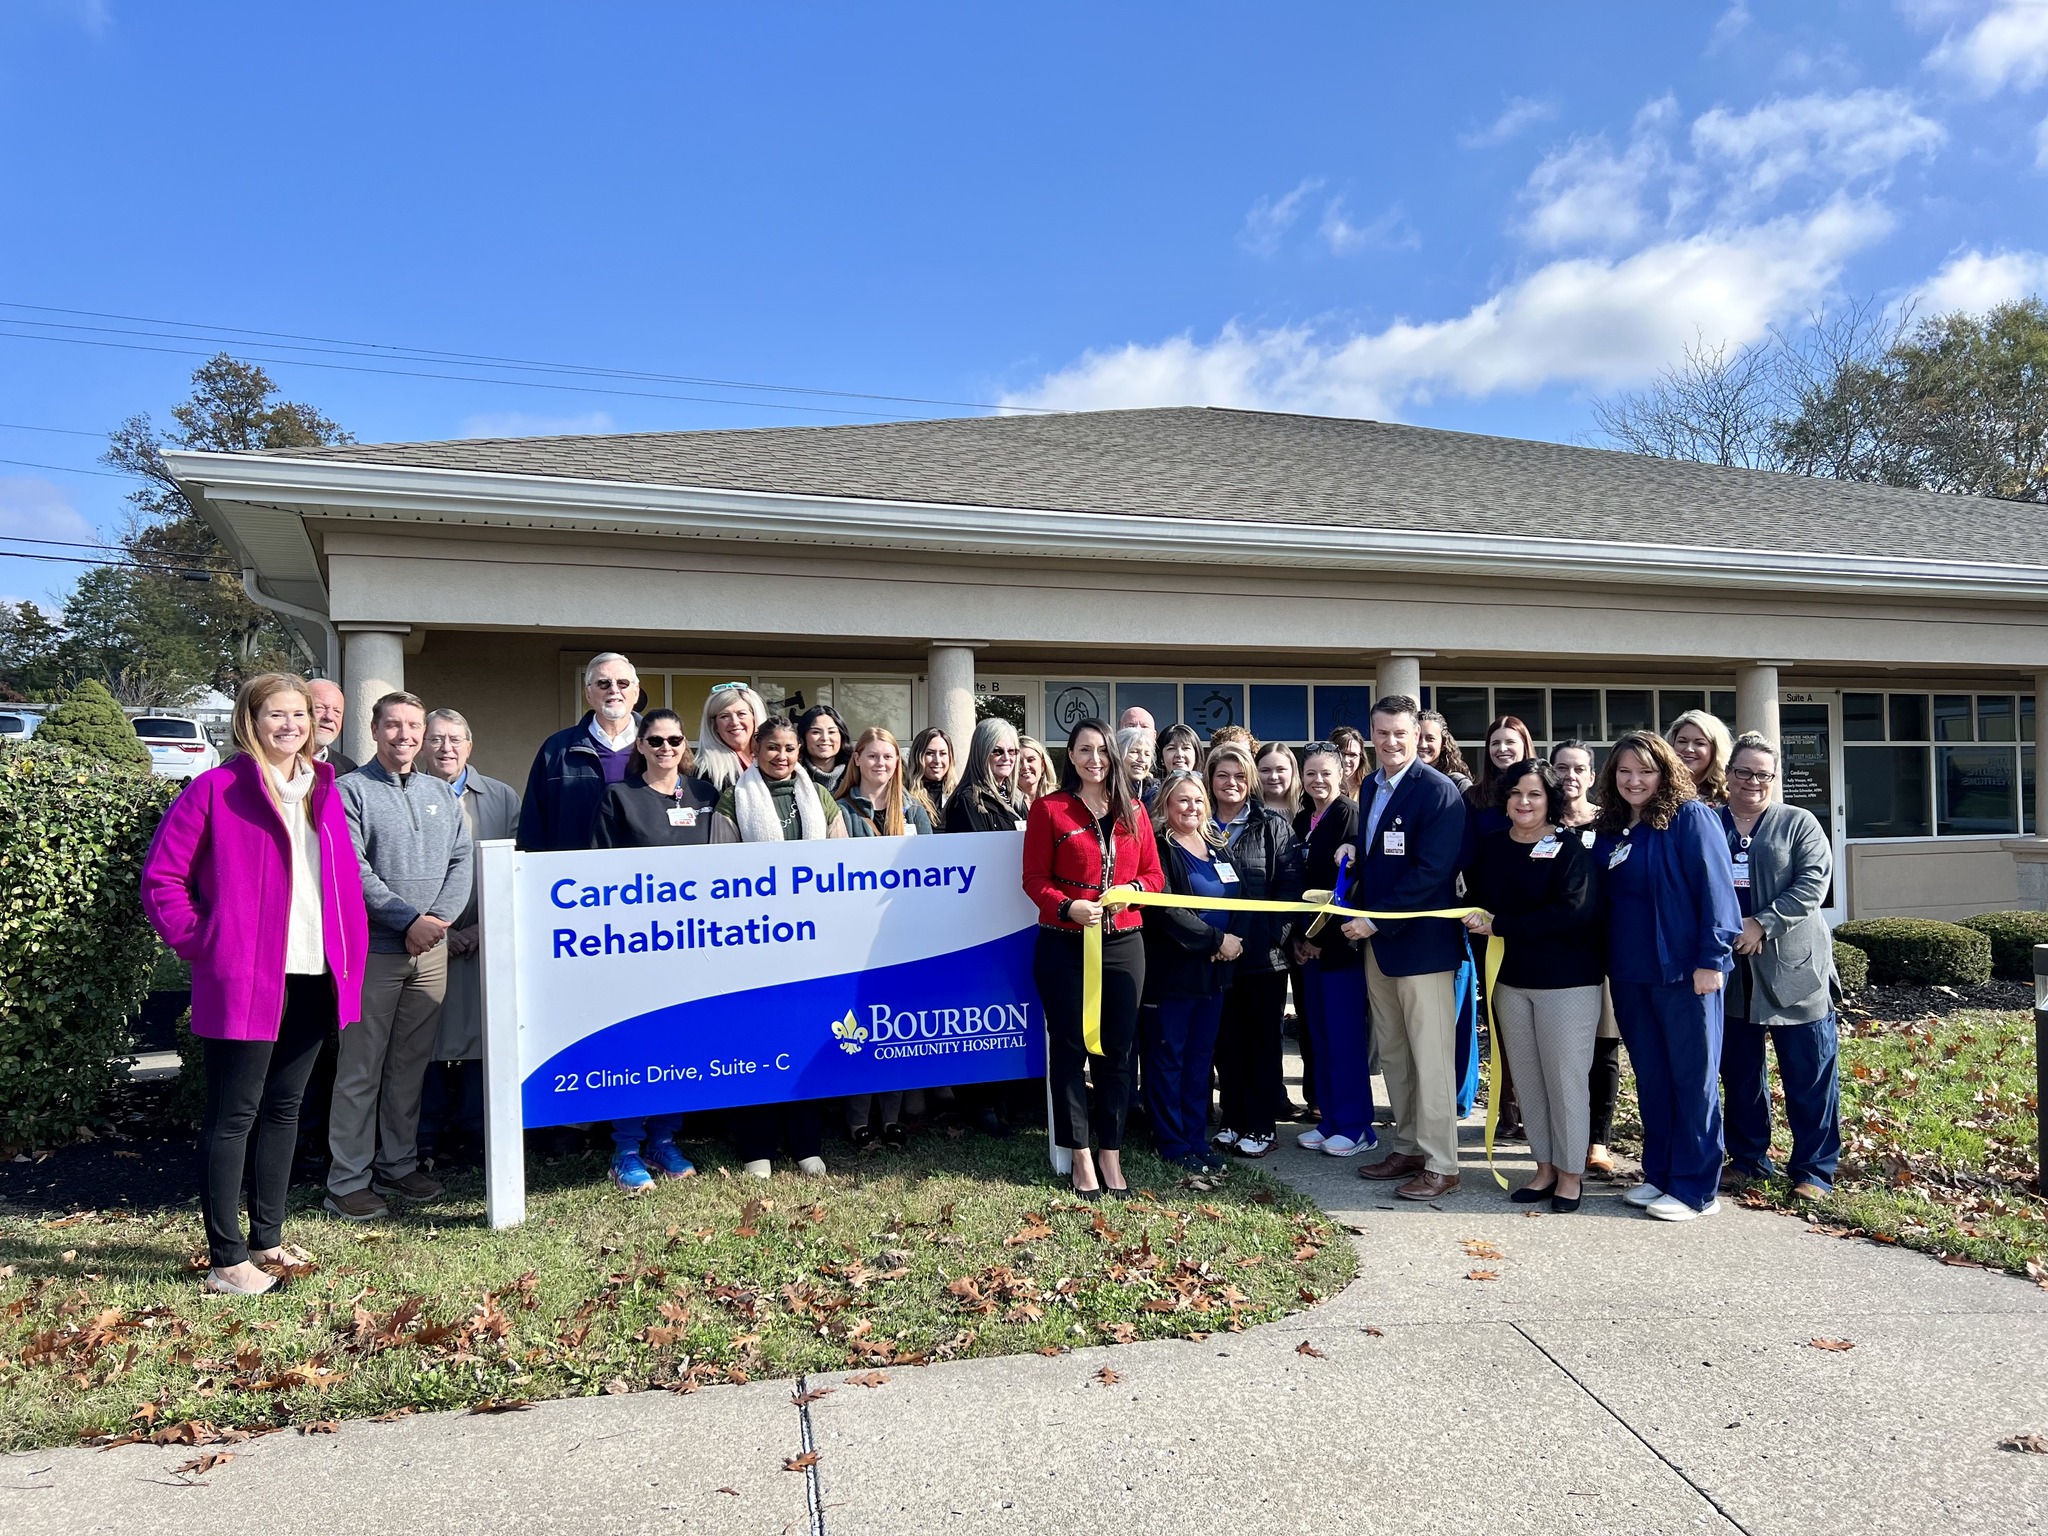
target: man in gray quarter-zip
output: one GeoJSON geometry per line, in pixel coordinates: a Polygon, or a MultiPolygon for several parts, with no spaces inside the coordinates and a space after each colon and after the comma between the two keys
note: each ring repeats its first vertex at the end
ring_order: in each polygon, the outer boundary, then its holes
{"type": "Polygon", "coordinates": [[[464,910],[472,888],[472,844],[461,808],[447,783],[414,767],[424,737],[425,709],[419,697],[401,691],[378,699],[371,716],[377,757],[337,783],[360,861],[370,934],[361,1022],[342,1033],[330,1118],[327,1211],[350,1221],[370,1221],[389,1214],[385,1196],[420,1201],[438,1198],[444,1187],[417,1167],[417,1135],[422,1089],[447,988],[448,929],[464,910]]]}

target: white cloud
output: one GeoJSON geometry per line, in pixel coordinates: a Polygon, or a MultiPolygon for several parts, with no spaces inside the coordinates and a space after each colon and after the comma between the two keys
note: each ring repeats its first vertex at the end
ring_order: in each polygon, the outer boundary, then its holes
{"type": "Polygon", "coordinates": [[[1328,338],[1303,325],[1252,331],[1231,323],[1206,344],[1187,335],[1090,354],[1004,403],[1077,410],[1177,404],[1206,404],[1360,416],[1396,416],[1404,404],[1446,393],[1473,397],[1563,383],[1609,388],[1640,382],[1702,334],[1738,346],[1763,336],[1770,326],[1822,300],[1846,259],[1890,230],[1890,216],[1869,201],[1840,197],[1803,216],[1658,242],[1620,259],[1581,257],[1551,262],[1454,319],[1419,323],[1402,320],[1377,331],[1328,338]]]}
{"type": "Polygon", "coordinates": [[[1340,256],[1370,248],[1389,249],[1414,249],[1420,246],[1420,239],[1398,205],[1362,225],[1354,225],[1349,222],[1342,196],[1330,201],[1325,210],[1319,231],[1331,251],[1340,256]]]}
{"type": "Polygon", "coordinates": [[[1972,250],[1951,259],[1913,295],[1916,307],[1923,316],[1960,311],[1980,313],[1998,304],[2034,296],[2048,297],[2048,254],[2031,251],[1998,251],[1988,254],[1972,250]]]}
{"type": "Polygon", "coordinates": [[[1270,256],[1277,252],[1284,236],[1299,218],[1306,200],[1324,184],[1321,178],[1306,178],[1289,192],[1277,198],[1263,197],[1258,199],[1247,213],[1239,239],[1242,246],[1257,255],[1270,256]]]}
{"type": "Polygon", "coordinates": [[[2048,171],[2048,118],[2044,118],[2036,130],[2036,169],[2048,171]]]}
{"type": "Polygon", "coordinates": [[[1554,117],[1557,113],[1554,104],[1535,98],[1513,97],[1492,123],[1483,128],[1460,135],[1457,141],[1463,148],[1474,149],[1494,147],[1508,142],[1529,128],[1554,117]]]}
{"type": "MultiPolygon", "coordinates": [[[[0,535],[95,545],[103,535],[78,511],[65,491],[44,478],[24,476],[0,476],[0,535]]],[[[47,553],[91,555],[91,550],[55,548],[47,553]]]]}
{"type": "Polygon", "coordinates": [[[1748,193],[1768,199],[1798,179],[1817,179],[1833,184],[1883,176],[1909,156],[1933,154],[1948,137],[1942,125],[1914,110],[1911,98],[1900,91],[1864,89],[1840,97],[1819,93],[1793,98],[1777,98],[1740,115],[1718,107],[1697,118],[1691,129],[1692,147],[1701,160],[1736,180],[1748,193]]]}
{"type": "Polygon", "coordinates": [[[1542,250],[1582,246],[1617,248],[1642,238],[1664,215],[1645,206],[1652,185],[1672,185],[1676,175],[1665,132],[1676,115],[1676,103],[1667,97],[1650,103],[1639,113],[1625,149],[1617,153],[1605,135],[1574,138],[1564,149],[1552,152],[1532,172],[1524,192],[1531,209],[1520,230],[1525,239],[1542,250]]]}
{"type": "Polygon", "coordinates": [[[1734,0],[1717,20],[1710,34],[1709,48],[1717,48],[1730,42],[1749,26],[1752,16],[1746,0],[1734,0]]]}
{"type": "Polygon", "coordinates": [[[1926,59],[1931,66],[1955,73],[1987,95],[2009,85],[2024,89],[2048,78],[2048,0],[1996,0],[1968,31],[1948,33],[1926,59]]]}
{"type": "Polygon", "coordinates": [[[521,412],[480,413],[469,416],[464,421],[459,435],[464,438],[528,437],[611,433],[617,429],[611,413],[601,410],[576,415],[550,416],[521,412]]]}

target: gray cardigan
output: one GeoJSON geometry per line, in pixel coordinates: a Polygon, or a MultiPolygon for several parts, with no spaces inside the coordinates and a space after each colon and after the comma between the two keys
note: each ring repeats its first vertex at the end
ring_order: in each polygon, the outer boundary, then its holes
{"type": "MultiPolygon", "coordinates": [[[[1833,874],[1830,838],[1811,812],[1781,803],[1772,803],[1753,828],[1749,850],[1752,914],[1767,936],[1756,956],[1738,956],[1726,999],[1727,1015],[1768,1027],[1820,1021],[1834,1006],[1840,991],[1833,960],[1831,930],[1820,912],[1833,874]],[[1754,978],[1756,998],[1745,996],[1746,972],[1754,978]]],[[[1719,813],[1725,830],[1733,835],[1734,821],[1725,806],[1719,813]]]]}
{"type": "Polygon", "coordinates": [[[423,913],[453,924],[464,911],[472,891],[472,844],[462,811],[448,784],[418,769],[399,779],[374,759],[336,781],[359,856],[364,898],[370,920],[369,949],[375,953],[405,953],[405,931],[423,913]]]}

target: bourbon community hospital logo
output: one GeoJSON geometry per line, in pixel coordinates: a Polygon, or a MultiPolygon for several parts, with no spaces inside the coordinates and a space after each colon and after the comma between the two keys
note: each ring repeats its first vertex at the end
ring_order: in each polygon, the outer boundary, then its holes
{"type": "Polygon", "coordinates": [[[872,1046],[874,1060],[963,1055],[1025,1048],[1029,1033],[1029,1004],[1013,1002],[995,1002],[981,1006],[899,1009],[885,1002],[867,1004],[868,1020],[864,1023],[853,1008],[829,1025],[830,1035],[844,1054],[857,1057],[872,1046]]]}

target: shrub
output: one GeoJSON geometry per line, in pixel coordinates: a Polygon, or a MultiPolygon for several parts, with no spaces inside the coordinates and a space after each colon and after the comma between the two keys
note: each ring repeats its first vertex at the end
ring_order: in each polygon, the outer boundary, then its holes
{"type": "Polygon", "coordinates": [[[1838,940],[1833,943],[1833,958],[1843,993],[1848,996],[1860,991],[1869,983],[1870,959],[1864,950],[1838,940]]]}
{"type": "Polygon", "coordinates": [[[1868,956],[1870,981],[1882,984],[1905,983],[1957,986],[1977,984],[1991,979],[1991,942],[1985,934],[1957,924],[1915,918],[1881,918],[1850,921],[1836,928],[1836,937],[1863,951],[1868,956]]]}
{"type": "Polygon", "coordinates": [[[2048,913],[2022,910],[1984,913],[1963,920],[1961,925],[1983,934],[1990,940],[1992,951],[1992,974],[1996,979],[2031,983],[2034,977],[2033,950],[2035,945],[2048,943],[2048,913]]]}
{"type": "Polygon", "coordinates": [[[138,891],[141,863],[173,786],[146,773],[114,772],[70,747],[50,745],[39,735],[29,743],[0,749],[0,1145],[67,1141],[93,1120],[125,1069],[119,1060],[132,1046],[129,1021],[148,989],[158,944],[142,913],[138,891]]]}
{"type": "Polygon", "coordinates": [[[36,740],[46,745],[72,747],[85,756],[99,761],[148,769],[151,762],[150,753],[112,695],[97,680],[85,679],[57,706],[37,732],[36,740]]]}

